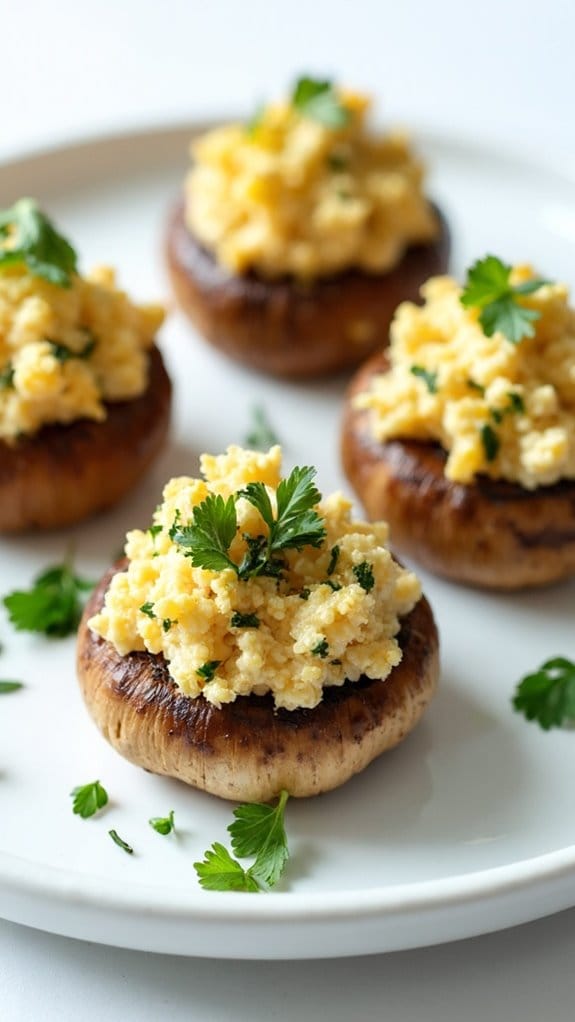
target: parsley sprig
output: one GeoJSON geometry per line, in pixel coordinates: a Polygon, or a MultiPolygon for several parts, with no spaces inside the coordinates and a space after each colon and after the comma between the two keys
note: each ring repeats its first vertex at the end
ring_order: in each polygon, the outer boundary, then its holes
{"type": "Polygon", "coordinates": [[[344,126],[349,122],[350,112],[340,101],[330,80],[317,80],[307,76],[303,76],[297,80],[292,93],[291,101],[294,108],[304,116],[317,121],[330,128],[339,128],[344,126]]]}
{"type": "Polygon", "coordinates": [[[546,661],[536,672],[527,675],[520,681],[513,698],[513,706],[519,712],[523,713],[527,720],[537,722],[544,731],[575,719],[575,662],[563,657],[556,657],[546,661]]]}
{"type": "Polygon", "coordinates": [[[81,616],[83,607],[82,594],[90,591],[94,584],[74,574],[71,564],[67,562],[61,565],[52,566],[35,578],[33,585],[29,590],[16,590],[3,598],[3,603],[8,611],[10,620],[16,629],[41,633],[54,637],[65,637],[75,632],[81,616]]]}
{"type": "Polygon", "coordinates": [[[192,522],[188,525],[181,525],[178,516],[170,531],[171,538],[191,559],[194,566],[216,571],[232,568],[242,581],[261,575],[279,577],[285,565],[280,553],[288,549],[300,549],[305,546],[320,547],[325,537],[325,528],[323,520],[314,508],[322,497],[313,482],[315,469],[308,467],[295,467],[287,479],[281,481],[276,492],[277,512],[275,516],[266,487],[262,482],[252,482],[225,500],[221,495],[210,495],[193,509],[192,522]],[[248,549],[240,563],[234,562],[229,551],[238,530],[236,501],[241,498],[248,500],[259,512],[267,528],[267,535],[243,535],[248,549]]]}
{"type": "Polygon", "coordinates": [[[221,843],[216,842],[204,853],[204,861],[193,863],[200,883],[205,890],[258,892],[275,886],[283,874],[289,855],[285,826],[285,808],[289,795],[283,789],[275,806],[259,803],[249,803],[238,806],[234,811],[235,820],[228,828],[231,838],[233,852],[240,858],[255,857],[254,863],[246,870],[221,843]]]}
{"type": "Polygon", "coordinates": [[[511,266],[504,263],[496,256],[489,255],[472,265],[468,271],[466,282],[460,297],[461,304],[465,307],[477,307],[481,309],[479,320],[486,336],[490,337],[498,330],[513,344],[517,344],[525,337],[534,337],[535,330],[533,325],[540,317],[540,311],[527,308],[521,304],[521,297],[532,293],[549,281],[538,278],[533,278],[519,285],[510,285],[511,266]]]}
{"type": "Polygon", "coordinates": [[[72,276],[77,270],[77,254],[66,238],[57,232],[51,221],[41,210],[35,200],[28,198],[21,198],[11,208],[0,211],[0,271],[11,266],[24,263],[31,273],[61,287],[70,287],[72,276]]]}

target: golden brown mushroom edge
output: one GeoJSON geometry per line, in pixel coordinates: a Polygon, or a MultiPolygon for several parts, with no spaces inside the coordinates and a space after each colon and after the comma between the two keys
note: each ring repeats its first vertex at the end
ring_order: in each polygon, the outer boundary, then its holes
{"type": "Polygon", "coordinates": [[[363,679],[324,689],[323,701],[314,709],[276,710],[271,696],[242,696],[218,709],[201,696],[193,698],[183,695],[171,679],[163,656],[138,651],[121,657],[112,645],[91,631],[86,622],[101,609],[111,578],[127,564],[123,560],[109,570],[87,604],[79,630],[77,660],[78,675],[86,706],[105,739],[127,760],[154,773],[176,778],[194,787],[226,799],[245,801],[269,801],[284,788],[293,797],[308,797],[337,787],[365,768],[373,759],[402,741],[418,722],[436,690],[439,670],[438,636],[431,609],[423,596],[402,622],[398,640],[404,656],[385,681],[363,679]]]}
{"type": "Polygon", "coordinates": [[[107,418],[101,422],[82,419],[67,425],[46,425],[34,436],[20,438],[14,446],[0,441],[0,532],[14,533],[32,529],[47,529],[68,526],[115,505],[139,481],[163,446],[169,428],[171,401],[171,385],[160,352],[155,348],[151,350],[149,383],[143,394],[132,400],[107,404],[107,418]]]}
{"type": "Polygon", "coordinates": [[[450,234],[446,220],[434,205],[440,228],[437,240],[409,247],[396,268],[381,274],[351,270],[307,284],[288,278],[273,281],[263,279],[253,272],[237,276],[218,263],[210,252],[195,239],[186,225],[184,203],[179,202],[169,222],[166,245],[167,262],[175,295],[184,312],[205,339],[228,356],[254,369],[283,378],[308,379],[329,375],[357,366],[370,354],[387,342],[389,327],[397,306],[403,299],[420,303],[419,288],[428,277],[445,273],[449,264],[450,234]]]}
{"type": "Polygon", "coordinates": [[[379,352],[360,369],[351,382],[346,399],[342,433],[342,461],[347,476],[371,520],[384,518],[389,522],[393,548],[413,558],[434,573],[474,586],[508,591],[550,584],[575,574],[575,482],[568,480],[530,491],[517,484],[481,476],[471,485],[452,482],[444,476],[446,455],[438,443],[396,439],[378,442],[370,430],[369,411],[353,408],[354,396],[368,389],[372,378],[390,367],[385,353],[379,352]]]}

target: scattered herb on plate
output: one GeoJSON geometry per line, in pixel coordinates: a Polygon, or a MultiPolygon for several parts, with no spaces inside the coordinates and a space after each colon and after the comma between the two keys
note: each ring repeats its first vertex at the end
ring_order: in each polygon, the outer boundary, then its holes
{"type": "Polygon", "coordinates": [[[119,847],[128,854],[132,855],[134,850],[129,844],[122,839],[115,829],[108,830],[109,835],[114,842],[119,847]]]}
{"type": "Polygon", "coordinates": [[[70,794],[73,799],[73,812],[85,819],[92,816],[105,806],[108,802],[108,793],[97,779],[96,781],[80,786],[74,788],[70,794]]]}
{"type": "Polygon", "coordinates": [[[0,680],[0,694],[7,694],[18,690],[24,687],[22,682],[13,680],[0,680]]]}
{"type": "Polygon", "coordinates": [[[90,591],[94,584],[74,574],[71,563],[67,563],[50,567],[35,578],[33,585],[29,590],[16,590],[3,598],[3,603],[8,611],[10,621],[16,629],[42,633],[52,637],[65,637],[75,632],[83,610],[82,594],[90,591]]]}
{"type": "Polygon", "coordinates": [[[150,818],[148,822],[151,827],[158,833],[162,835],[167,835],[175,830],[174,819],[174,811],[170,810],[168,816],[164,817],[150,818]]]}
{"type": "Polygon", "coordinates": [[[205,890],[224,891],[241,891],[258,892],[275,886],[283,874],[289,855],[285,826],[285,808],[289,794],[284,790],[280,794],[277,804],[273,806],[261,803],[249,803],[238,806],[234,811],[235,820],[228,828],[231,838],[233,852],[240,858],[255,857],[253,864],[246,870],[221,843],[216,842],[205,852],[204,861],[193,863],[200,883],[205,890]]]}
{"type": "Polygon", "coordinates": [[[563,657],[556,657],[545,661],[537,671],[523,677],[517,687],[512,701],[515,710],[523,714],[530,721],[536,721],[542,729],[547,730],[575,720],[575,662],[563,657]]]}

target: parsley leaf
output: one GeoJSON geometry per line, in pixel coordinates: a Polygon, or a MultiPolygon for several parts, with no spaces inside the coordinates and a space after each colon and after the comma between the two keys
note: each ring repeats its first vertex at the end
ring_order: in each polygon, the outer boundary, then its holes
{"type": "Polygon", "coordinates": [[[260,620],[255,613],[242,613],[236,610],[232,615],[230,623],[232,628],[260,628],[260,620]]]}
{"type": "Polygon", "coordinates": [[[162,835],[167,835],[175,830],[174,819],[174,811],[171,809],[167,817],[150,818],[148,822],[151,827],[158,833],[162,835]]]}
{"type": "Polygon", "coordinates": [[[212,680],[218,667],[221,662],[219,659],[206,662],[196,670],[196,674],[205,681],[208,682],[212,680]]]}
{"type": "Polygon", "coordinates": [[[10,620],[16,629],[43,633],[49,636],[60,637],[68,636],[76,630],[82,613],[83,605],[80,594],[93,589],[93,584],[73,574],[71,566],[66,564],[51,567],[35,578],[32,589],[13,592],[3,598],[4,605],[8,611],[10,620]]]}
{"type": "Polygon", "coordinates": [[[237,517],[233,495],[226,500],[220,495],[209,494],[202,502],[194,507],[192,524],[185,526],[180,525],[177,520],[172,528],[171,537],[175,543],[182,547],[194,566],[216,571],[231,567],[237,572],[237,565],[229,558],[228,551],[237,531],[237,517]]]}
{"type": "Polygon", "coordinates": [[[13,692],[18,690],[23,687],[23,683],[18,681],[8,680],[0,680],[0,694],[5,694],[13,692]]]}
{"type": "Polygon", "coordinates": [[[475,306],[481,309],[479,320],[486,336],[491,336],[498,330],[513,344],[517,344],[525,337],[533,337],[535,332],[533,323],[540,318],[540,311],[526,308],[518,300],[521,296],[532,293],[548,282],[538,277],[515,286],[509,284],[512,267],[504,263],[497,256],[489,255],[476,262],[468,271],[466,283],[460,297],[461,304],[465,307],[475,306]]]}
{"type": "Polygon", "coordinates": [[[421,379],[426,385],[429,393],[433,394],[437,393],[437,383],[438,373],[427,370],[423,367],[418,365],[412,365],[410,369],[411,374],[421,379]]]}
{"type": "Polygon", "coordinates": [[[128,854],[133,855],[133,848],[119,836],[116,830],[112,829],[107,832],[114,842],[119,847],[128,854]]]}
{"type": "Polygon", "coordinates": [[[0,391],[9,389],[13,387],[14,375],[15,371],[11,363],[9,362],[0,373],[0,391]]]}
{"type": "Polygon", "coordinates": [[[346,125],[350,118],[350,112],[342,105],[330,80],[317,80],[304,76],[297,80],[293,90],[291,100],[293,106],[301,115],[318,121],[328,127],[335,128],[340,128],[346,125]]]}
{"type": "Polygon", "coordinates": [[[233,569],[242,581],[260,575],[279,577],[283,568],[283,561],[274,555],[288,548],[301,549],[304,545],[320,546],[325,538],[325,528],[322,517],[313,509],[322,497],[312,481],[316,470],[308,467],[295,467],[287,479],[282,480],[277,489],[277,514],[276,518],[265,484],[253,481],[225,501],[220,495],[210,495],[193,509],[193,523],[184,527],[177,514],[169,535],[191,557],[193,565],[213,570],[233,569]],[[240,497],[248,500],[260,513],[268,529],[268,536],[243,534],[248,548],[239,566],[229,557],[229,548],[238,531],[235,503],[240,497]]]}
{"type": "Polygon", "coordinates": [[[73,800],[73,812],[85,819],[91,817],[108,803],[108,794],[98,780],[76,788],[70,793],[73,800]]]}
{"type": "Polygon", "coordinates": [[[169,632],[173,625],[178,624],[178,620],[167,618],[162,619],[162,628],[165,633],[169,632]]]}
{"type": "Polygon", "coordinates": [[[481,428],[480,433],[481,441],[483,445],[487,461],[490,462],[494,461],[499,450],[500,442],[498,435],[489,424],[484,424],[481,428]]]}
{"type": "Polygon", "coordinates": [[[52,355],[58,362],[63,363],[73,359],[87,359],[92,353],[96,345],[96,341],[94,337],[90,335],[83,349],[75,351],[60,343],[47,338],[46,339],[52,348],[52,355]]]}
{"type": "Polygon", "coordinates": [[[52,223],[33,199],[23,198],[16,202],[11,208],[0,211],[0,270],[9,266],[24,263],[33,275],[41,277],[58,286],[67,287],[71,285],[72,276],[77,270],[77,256],[75,251],[66,239],[56,231],[52,223]]]}
{"type": "Polygon", "coordinates": [[[323,659],[327,658],[329,651],[329,645],[327,640],[323,637],[310,651],[312,655],[318,656],[323,659]]]}
{"type": "Polygon", "coordinates": [[[252,408],[252,416],[253,422],[250,432],[246,435],[245,440],[246,445],[252,449],[266,452],[273,446],[279,443],[278,437],[270,424],[263,406],[257,405],[252,408]]]}
{"type": "Polygon", "coordinates": [[[205,890],[220,891],[236,891],[259,892],[260,888],[257,880],[253,878],[249,870],[245,870],[238,861],[233,858],[225,847],[220,842],[214,842],[211,847],[204,854],[204,861],[193,864],[199,879],[200,884],[205,890]]]}
{"type": "Polygon", "coordinates": [[[360,586],[367,592],[371,591],[375,583],[373,568],[370,562],[364,561],[359,564],[354,566],[352,570],[360,586]]]}
{"type": "Polygon", "coordinates": [[[233,851],[239,858],[255,856],[255,860],[251,867],[244,869],[222,844],[216,842],[205,852],[204,861],[193,863],[202,888],[209,890],[257,892],[274,886],[282,875],[289,855],[284,820],[286,803],[288,799],[288,791],[281,791],[276,807],[258,803],[240,805],[234,811],[235,820],[228,828],[231,838],[233,851]]]}
{"type": "Polygon", "coordinates": [[[535,673],[527,675],[520,681],[512,701],[515,710],[524,714],[527,720],[531,721],[535,720],[544,731],[559,726],[565,722],[575,720],[575,662],[563,657],[556,657],[545,662],[535,673]]]}
{"type": "Polygon", "coordinates": [[[259,881],[270,887],[276,885],[284,871],[289,854],[284,822],[285,808],[288,798],[288,792],[282,789],[276,807],[260,803],[244,804],[234,810],[235,821],[228,827],[232,842],[233,851],[239,857],[255,856],[256,860],[249,872],[259,881]]]}
{"type": "Polygon", "coordinates": [[[140,612],[152,619],[156,617],[154,609],[154,604],[151,602],[146,602],[139,607],[140,612]]]}
{"type": "Polygon", "coordinates": [[[327,570],[327,575],[330,576],[334,571],[338,561],[340,553],[340,548],[337,544],[332,547],[330,558],[327,570]]]}

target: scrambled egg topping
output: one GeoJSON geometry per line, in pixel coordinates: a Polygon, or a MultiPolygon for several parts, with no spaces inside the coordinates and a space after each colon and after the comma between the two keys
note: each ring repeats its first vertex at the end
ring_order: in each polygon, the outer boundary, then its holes
{"type": "Polygon", "coordinates": [[[196,140],[190,147],[194,164],[187,181],[186,219],[191,232],[214,254],[219,263],[238,275],[253,270],[271,279],[287,275],[309,280],[357,267],[373,274],[393,269],[409,245],[428,242],[438,234],[438,222],[422,191],[423,170],[402,133],[376,136],[367,131],[365,119],[370,103],[366,96],[340,91],[337,97],[349,115],[346,124],[334,128],[304,115],[288,102],[266,106],[252,127],[236,123],[216,128],[196,140]]]}
{"type": "MultiPolygon", "coordinates": [[[[264,482],[274,507],[281,468],[281,449],[276,445],[266,455],[232,446],[225,455],[201,457],[204,479],[174,478],[165,486],[163,503],[157,509],[151,530],[129,532],[126,545],[129,568],[113,576],[102,611],[90,620],[89,626],[122,654],[145,650],[166,657],[171,677],[186,696],[202,695],[215,706],[234,701],[238,695],[272,693],[277,708],[315,707],[321,700],[324,686],[344,684],[345,679],[386,678],[403,657],[397,639],[401,615],[407,614],[421,597],[420,585],[414,574],[398,566],[385,546],[388,536],[387,524],[351,521],[350,503],[337,493],[316,507],[325,524],[326,537],[320,548],[287,549],[280,579],[260,575],[243,582],[231,567],[217,572],[193,566],[190,558],[169,536],[174,521],[190,522],[194,508],[211,493],[227,497],[254,480],[264,482]],[[247,615],[251,615],[251,625],[234,623],[247,615]]],[[[256,508],[241,496],[236,502],[238,529],[230,550],[238,562],[246,548],[245,534],[260,535],[268,529],[256,508]]]]}
{"type": "Polygon", "coordinates": [[[70,287],[60,287],[30,273],[22,265],[3,271],[0,275],[0,438],[9,443],[24,435],[32,434],[48,423],[68,423],[81,418],[103,421],[106,416],[105,403],[136,398],[145,391],[148,380],[148,351],[165,314],[159,306],[137,306],[116,286],[114,271],[104,266],[85,278],[74,274],[70,287]]]}
{"type": "MultiPolygon", "coordinates": [[[[486,337],[479,321],[479,309],[462,307],[458,284],[448,276],[430,279],[421,289],[425,302],[421,308],[409,303],[400,304],[391,328],[390,371],[374,378],[369,390],[356,398],[357,407],[370,409],[373,433],[379,441],[395,437],[439,441],[448,454],[444,473],[449,479],[468,484],[479,473],[516,482],[528,490],[575,477],[575,310],[569,307],[566,285],[546,283],[521,301],[541,315],[534,323],[535,334],[513,345],[500,331],[486,337]]],[[[533,277],[531,268],[515,266],[510,281],[515,286],[533,277]]]]}

